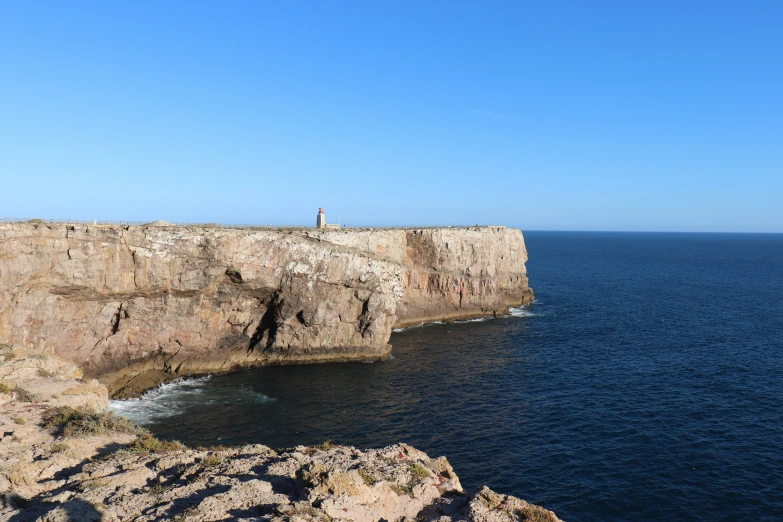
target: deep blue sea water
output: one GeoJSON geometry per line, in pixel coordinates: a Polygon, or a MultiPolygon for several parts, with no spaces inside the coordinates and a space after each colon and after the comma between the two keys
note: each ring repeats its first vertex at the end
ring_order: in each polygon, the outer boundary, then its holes
{"type": "Polygon", "coordinates": [[[116,410],[144,423],[158,435],[192,444],[261,443],[276,447],[325,441],[371,448],[404,440],[434,456],[446,455],[467,488],[483,484],[552,509],[566,521],[664,521],[783,520],[783,235],[677,234],[526,232],[529,255],[528,272],[537,300],[510,317],[485,321],[423,326],[392,334],[393,359],[383,362],[265,368],[165,385],[138,401],[115,403],[116,410]]]}

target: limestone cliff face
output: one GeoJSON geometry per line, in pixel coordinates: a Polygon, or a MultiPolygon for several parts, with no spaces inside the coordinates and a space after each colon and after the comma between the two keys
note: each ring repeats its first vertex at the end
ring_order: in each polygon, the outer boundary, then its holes
{"type": "Polygon", "coordinates": [[[525,274],[526,253],[521,232],[503,227],[406,230],[279,231],[206,227],[124,227],[18,223],[0,225],[0,341],[58,353],[82,366],[88,376],[100,376],[117,390],[129,376],[151,370],[172,374],[186,374],[260,364],[384,358],[388,353],[391,328],[428,320],[496,314],[533,299],[525,274]]]}
{"type": "Polygon", "coordinates": [[[403,299],[397,304],[397,327],[437,320],[461,319],[506,313],[508,307],[521,305],[533,300],[533,292],[528,286],[525,265],[527,254],[521,230],[503,227],[470,227],[466,228],[434,228],[402,230],[345,230],[314,232],[307,234],[335,244],[349,246],[398,263],[402,266],[403,299]]]}

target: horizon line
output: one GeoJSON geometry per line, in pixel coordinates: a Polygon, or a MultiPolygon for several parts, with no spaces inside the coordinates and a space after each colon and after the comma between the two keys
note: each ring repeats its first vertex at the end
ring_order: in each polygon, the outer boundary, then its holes
{"type": "MultiPolygon", "coordinates": [[[[387,229],[446,228],[491,227],[503,226],[509,228],[516,228],[524,232],[585,233],[625,233],[648,234],[727,234],[782,235],[783,231],[715,231],[693,230],[629,230],[607,229],[559,229],[549,228],[539,229],[535,228],[529,229],[514,225],[484,224],[470,224],[437,225],[433,224],[398,224],[394,225],[370,224],[355,226],[342,226],[340,230],[375,228],[387,229]]],[[[246,223],[232,223],[212,221],[198,222],[181,222],[161,220],[144,221],[138,220],[96,220],[45,218],[0,218],[0,224],[7,223],[24,223],[40,221],[46,224],[72,224],[112,226],[138,226],[149,225],[158,221],[163,221],[175,226],[219,226],[241,228],[317,228],[311,225],[301,224],[246,223]]]]}

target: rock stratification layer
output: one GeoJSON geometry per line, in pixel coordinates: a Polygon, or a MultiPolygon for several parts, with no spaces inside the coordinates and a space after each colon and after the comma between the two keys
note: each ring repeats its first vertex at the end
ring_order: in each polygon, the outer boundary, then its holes
{"type": "Polygon", "coordinates": [[[99,376],[117,393],[134,381],[132,388],[145,388],[166,375],[181,375],[253,365],[384,358],[390,350],[388,342],[392,328],[425,321],[496,315],[532,300],[524,265],[527,255],[521,231],[502,227],[409,229],[291,230],[164,226],[91,226],[62,224],[16,223],[0,225],[0,341],[58,354],[79,364],[88,376],[99,376]]]}

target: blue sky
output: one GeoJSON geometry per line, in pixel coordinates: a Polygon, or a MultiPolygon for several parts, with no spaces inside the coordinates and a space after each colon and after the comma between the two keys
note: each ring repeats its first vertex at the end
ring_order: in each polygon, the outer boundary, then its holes
{"type": "Polygon", "coordinates": [[[329,220],[355,225],[504,224],[524,229],[783,232],[783,2],[736,1],[500,2],[237,2],[48,2],[0,1],[0,217],[155,220],[191,222],[310,224],[322,205],[329,220]]]}

